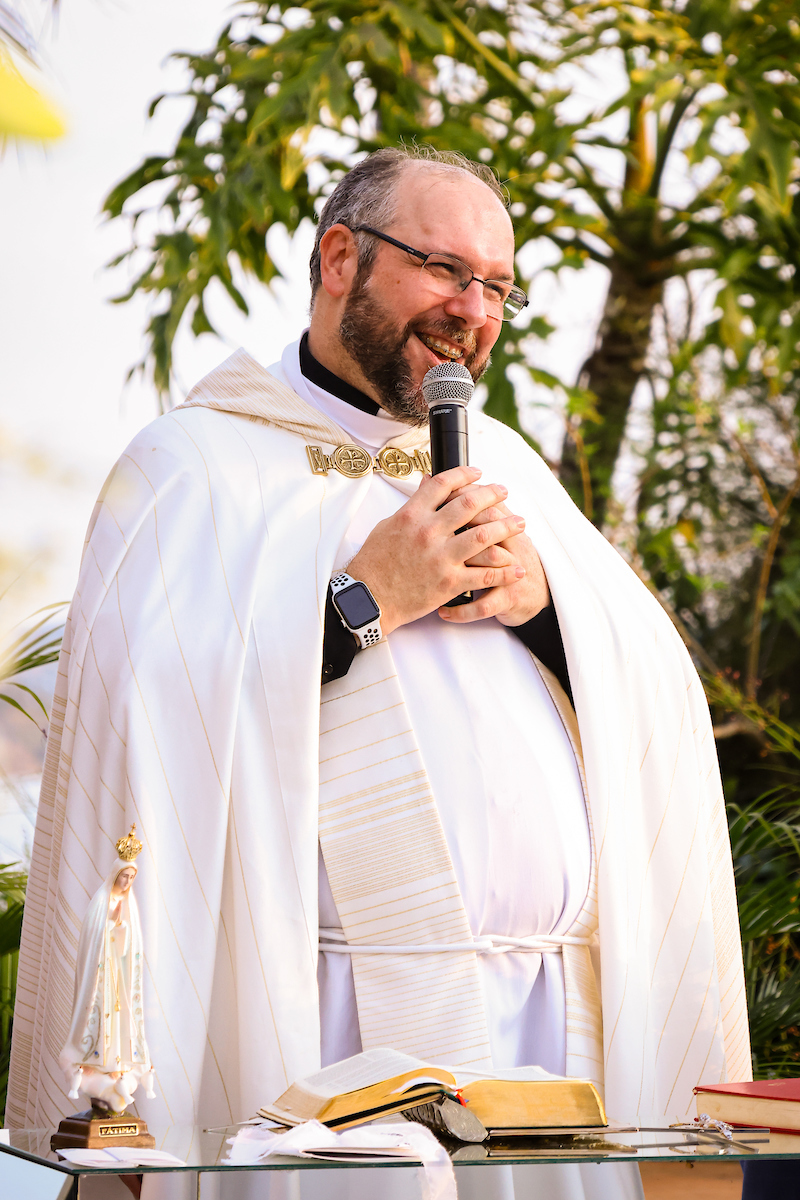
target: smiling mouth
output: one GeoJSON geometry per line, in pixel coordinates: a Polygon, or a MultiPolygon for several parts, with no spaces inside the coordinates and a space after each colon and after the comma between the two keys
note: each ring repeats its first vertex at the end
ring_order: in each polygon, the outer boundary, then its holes
{"type": "Polygon", "coordinates": [[[435,336],[420,333],[416,335],[425,346],[436,354],[448,360],[456,360],[462,358],[464,352],[464,348],[453,343],[435,336]]]}

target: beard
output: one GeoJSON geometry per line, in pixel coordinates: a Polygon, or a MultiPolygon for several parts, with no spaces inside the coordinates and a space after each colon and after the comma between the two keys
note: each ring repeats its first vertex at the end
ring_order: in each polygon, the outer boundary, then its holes
{"type": "MultiPolygon", "coordinates": [[[[418,427],[427,423],[428,411],[420,385],[415,383],[404,351],[411,338],[416,336],[414,324],[410,323],[400,329],[395,326],[391,315],[369,291],[369,274],[357,277],[346,303],[339,329],[339,339],[348,356],[356,362],[364,376],[375,388],[381,408],[390,415],[407,424],[418,427]]],[[[488,354],[481,362],[477,358],[477,345],[474,333],[463,329],[456,320],[445,320],[417,322],[427,333],[442,336],[464,348],[463,357],[458,361],[468,369],[476,384],[486,370],[490,361],[488,354]]]]}

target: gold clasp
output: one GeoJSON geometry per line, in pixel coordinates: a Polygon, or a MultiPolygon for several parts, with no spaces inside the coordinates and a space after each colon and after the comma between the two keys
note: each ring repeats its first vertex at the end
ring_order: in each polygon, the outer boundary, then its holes
{"type": "Polygon", "coordinates": [[[355,444],[345,444],[335,448],[331,455],[327,455],[319,446],[306,445],[306,452],[313,474],[325,476],[332,468],[350,479],[360,478],[373,470],[397,479],[406,478],[415,471],[431,474],[431,459],[428,451],[418,450],[411,456],[398,447],[384,447],[374,459],[361,447],[355,444]]]}
{"type": "Polygon", "coordinates": [[[326,475],[331,466],[331,462],[328,456],[322,451],[320,447],[307,445],[306,450],[312,472],[317,475],[326,475]]]}

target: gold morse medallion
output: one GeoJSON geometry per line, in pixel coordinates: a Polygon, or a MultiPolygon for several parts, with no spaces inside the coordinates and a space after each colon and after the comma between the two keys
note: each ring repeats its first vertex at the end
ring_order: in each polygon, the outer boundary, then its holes
{"type": "Polygon", "coordinates": [[[431,459],[428,451],[418,450],[411,456],[398,447],[384,447],[374,459],[361,447],[355,444],[345,444],[335,448],[331,455],[326,454],[320,447],[307,445],[306,450],[312,472],[317,475],[327,475],[332,468],[350,479],[360,478],[374,470],[396,479],[406,478],[415,471],[431,474],[431,459]]]}
{"type": "Polygon", "coordinates": [[[412,460],[403,450],[393,447],[385,447],[378,453],[377,460],[383,472],[395,478],[403,478],[408,476],[416,469],[412,460]]]}
{"type": "Polygon", "coordinates": [[[362,447],[346,444],[336,447],[331,457],[331,463],[339,472],[349,478],[358,478],[368,473],[372,467],[372,459],[362,447]]]}

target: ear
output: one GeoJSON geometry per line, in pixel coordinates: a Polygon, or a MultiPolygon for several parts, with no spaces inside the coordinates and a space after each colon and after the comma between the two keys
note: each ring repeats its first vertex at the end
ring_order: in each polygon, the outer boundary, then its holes
{"type": "Polygon", "coordinates": [[[328,229],[320,241],[320,269],[322,286],[331,297],[340,298],[349,292],[356,274],[358,263],[358,254],[355,239],[351,231],[343,224],[335,224],[328,229]]]}

